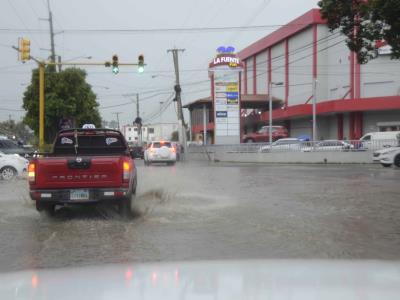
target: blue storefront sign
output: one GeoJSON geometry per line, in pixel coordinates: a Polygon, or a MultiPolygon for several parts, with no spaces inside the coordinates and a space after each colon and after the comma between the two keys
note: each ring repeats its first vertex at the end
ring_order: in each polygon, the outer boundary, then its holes
{"type": "Polygon", "coordinates": [[[216,117],[221,118],[226,118],[227,116],[227,111],[216,111],[216,117]]]}
{"type": "Polygon", "coordinates": [[[237,92],[226,92],[226,95],[227,99],[238,99],[239,97],[239,93],[237,92]]]}

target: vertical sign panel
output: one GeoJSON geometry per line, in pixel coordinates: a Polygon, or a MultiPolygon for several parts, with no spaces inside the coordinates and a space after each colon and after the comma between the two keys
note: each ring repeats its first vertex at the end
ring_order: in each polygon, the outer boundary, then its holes
{"type": "Polygon", "coordinates": [[[240,143],[240,105],[239,82],[239,72],[235,70],[214,70],[214,86],[215,128],[215,144],[235,144],[240,143]]]}

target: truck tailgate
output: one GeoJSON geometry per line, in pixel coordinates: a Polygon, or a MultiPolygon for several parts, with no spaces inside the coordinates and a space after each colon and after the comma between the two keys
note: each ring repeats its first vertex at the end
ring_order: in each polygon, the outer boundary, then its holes
{"type": "Polygon", "coordinates": [[[34,185],[36,189],[79,188],[114,187],[118,187],[122,185],[122,156],[108,156],[72,157],[51,157],[38,159],[36,163],[37,173],[36,181],[34,185]]]}

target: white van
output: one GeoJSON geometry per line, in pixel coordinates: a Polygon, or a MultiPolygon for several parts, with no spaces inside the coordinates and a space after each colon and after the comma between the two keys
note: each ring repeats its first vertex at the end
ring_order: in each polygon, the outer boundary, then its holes
{"type": "Polygon", "coordinates": [[[376,149],[380,149],[388,147],[393,147],[400,146],[400,131],[386,131],[384,132],[373,132],[365,134],[364,136],[360,138],[361,144],[362,144],[362,148],[376,150],[376,149]]]}

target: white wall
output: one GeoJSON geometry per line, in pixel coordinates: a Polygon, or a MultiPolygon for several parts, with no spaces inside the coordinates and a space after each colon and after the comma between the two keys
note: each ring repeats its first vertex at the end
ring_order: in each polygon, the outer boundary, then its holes
{"type": "Polygon", "coordinates": [[[400,125],[400,110],[395,111],[369,112],[364,112],[363,117],[363,134],[365,134],[369,132],[372,132],[379,131],[378,124],[378,123],[382,122],[390,122],[399,123],[400,125]]]}
{"type": "MultiPolygon", "coordinates": [[[[271,57],[272,59],[272,81],[275,82],[285,82],[285,44],[286,43],[282,42],[272,47],[271,57]]],[[[277,87],[273,87],[272,95],[283,100],[284,100],[285,94],[285,87],[283,86],[275,86],[277,87]]]]}
{"type": "Polygon", "coordinates": [[[304,118],[302,119],[297,119],[291,120],[290,127],[290,136],[293,137],[297,137],[301,135],[307,135],[311,137],[312,135],[312,127],[311,118],[304,118]]]}
{"type": "Polygon", "coordinates": [[[257,94],[267,94],[268,83],[267,78],[268,73],[267,69],[268,65],[268,51],[264,51],[256,56],[256,72],[257,94]]]}
{"type": "Polygon", "coordinates": [[[361,97],[368,97],[391,96],[400,95],[400,60],[391,60],[389,55],[382,55],[375,59],[370,61],[366,64],[361,66],[361,97]]]}
{"type": "Polygon", "coordinates": [[[312,85],[313,49],[312,45],[313,39],[313,32],[311,27],[290,38],[289,43],[289,105],[305,104],[308,99],[312,94],[312,85]]]}
{"type": "MultiPolygon", "coordinates": [[[[318,46],[318,51],[320,51],[318,55],[318,92],[317,97],[319,101],[339,99],[343,98],[350,89],[350,62],[349,57],[350,53],[344,41],[345,38],[336,32],[330,33],[325,25],[323,25],[318,27],[318,37],[319,41],[318,46]],[[322,39],[325,35],[326,39],[322,39]]],[[[346,98],[350,97],[349,93],[346,98]]]]}
{"type": "Polygon", "coordinates": [[[253,86],[253,82],[254,78],[253,73],[253,63],[254,59],[255,58],[251,57],[250,58],[246,60],[247,72],[247,94],[252,94],[254,93],[253,86]]]}

